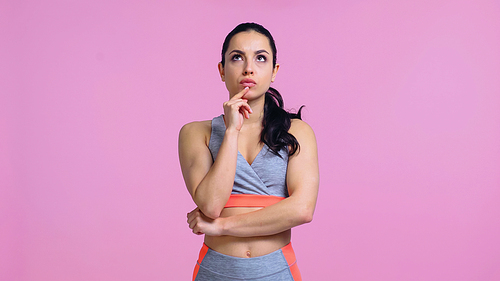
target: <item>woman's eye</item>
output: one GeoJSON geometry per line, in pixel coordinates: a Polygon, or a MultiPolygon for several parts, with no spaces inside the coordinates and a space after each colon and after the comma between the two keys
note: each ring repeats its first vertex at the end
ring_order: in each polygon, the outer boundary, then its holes
{"type": "Polygon", "coordinates": [[[232,60],[241,60],[242,59],[241,55],[237,54],[235,54],[232,58],[232,60]]]}
{"type": "Polygon", "coordinates": [[[260,56],[257,56],[257,61],[263,62],[267,60],[268,59],[264,56],[262,55],[258,55],[260,56]]]}

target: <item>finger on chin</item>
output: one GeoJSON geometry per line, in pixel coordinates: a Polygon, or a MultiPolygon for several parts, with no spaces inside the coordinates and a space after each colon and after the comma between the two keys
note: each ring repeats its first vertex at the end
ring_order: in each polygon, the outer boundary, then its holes
{"type": "Polygon", "coordinates": [[[234,98],[240,99],[238,98],[240,98],[246,94],[248,92],[249,88],[250,87],[246,87],[231,98],[235,99],[234,98]]]}

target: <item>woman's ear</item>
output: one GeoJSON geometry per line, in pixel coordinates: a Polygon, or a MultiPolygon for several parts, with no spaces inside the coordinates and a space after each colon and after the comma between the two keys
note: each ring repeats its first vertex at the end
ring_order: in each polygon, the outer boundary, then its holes
{"type": "Polygon", "coordinates": [[[224,69],[224,67],[223,67],[221,62],[218,63],[218,68],[221,78],[222,82],[225,82],[224,69]]]}
{"type": "Polygon", "coordinates": [[[276,64],[274,69],[273,72],[271,82],[274,82],[275,79],[280,65],[278,64],[276,64]]]}

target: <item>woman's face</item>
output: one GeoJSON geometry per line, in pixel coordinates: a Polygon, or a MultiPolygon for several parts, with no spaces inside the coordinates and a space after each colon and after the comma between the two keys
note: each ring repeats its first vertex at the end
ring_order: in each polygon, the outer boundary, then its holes
{"type": "Polygon", "coordinates": [[[230,41],[229,46],[225,55],[225,67],[219,62],[219,70],[222,81],[224,81],[231,97],[248,86],[250,90],[244,97],[247,99],[255,99],[263,95],[268,89],[270,85],[274,80],[279,67],[278,63],[273,69],[273,56],[270,44],[267,37],[255,31],[250,31],[246,32],[241,32],[233,36],[230,41]]]}

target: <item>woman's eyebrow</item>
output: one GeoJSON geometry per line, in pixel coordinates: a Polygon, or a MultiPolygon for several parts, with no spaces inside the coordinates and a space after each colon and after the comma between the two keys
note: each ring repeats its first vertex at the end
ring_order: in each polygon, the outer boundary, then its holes
{"type": "Polygon", "coordinates": [[[243,51],[239,50],[234,50],[229,53],[229,54],[234,53],[232,52],[244,55],[245,53],[243,51]]]}
{"type": "MultiPolygon", "coordinates": [[[[244,51],[238,50],[237,49],[232,51],[228,54],[235,53],[236,53],[244,55],[246,53],[242,52],[244,51]]],[[[269,54],[269,52],[263,49],[260,50],[256,51],[255,50],[255,54],[265,53],[269,54]]]]}

